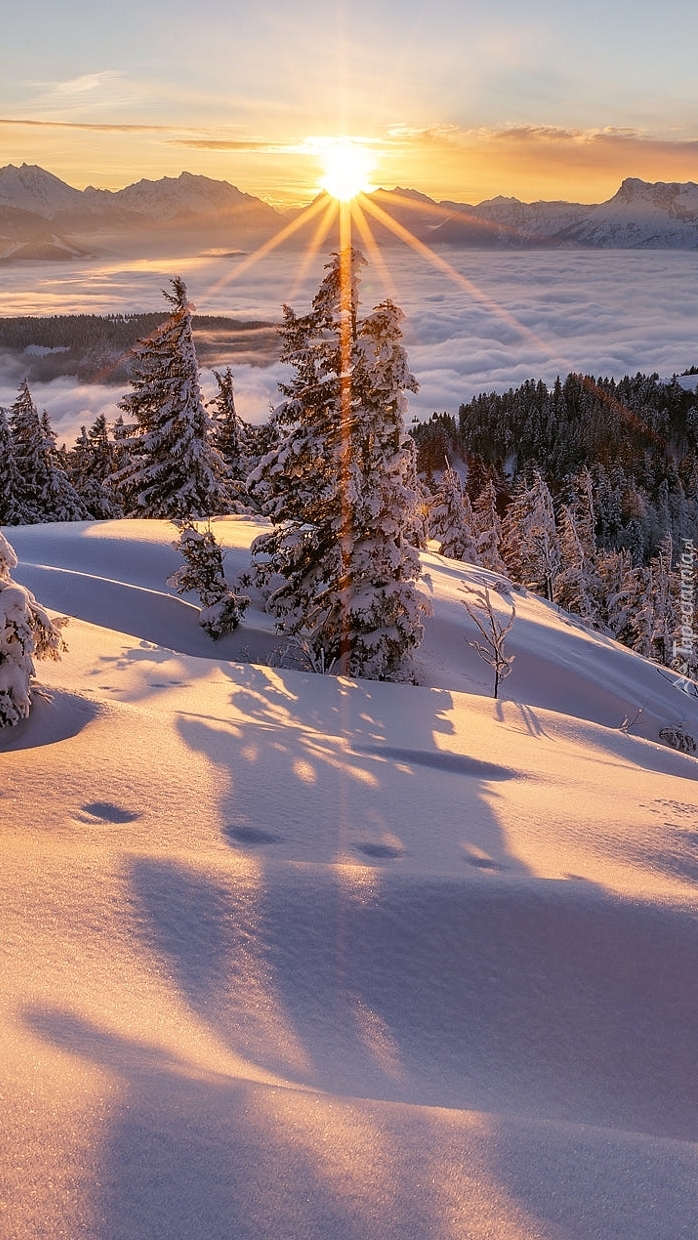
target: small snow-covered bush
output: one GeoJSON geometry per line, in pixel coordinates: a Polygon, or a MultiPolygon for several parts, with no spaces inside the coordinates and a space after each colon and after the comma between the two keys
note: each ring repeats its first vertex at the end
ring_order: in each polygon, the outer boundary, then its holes
{"type": "Polygon", "coordinates": [[[180,529],[180,538],[171,545],[183,555],[185,562],[166,582],[181,594],[192,591],[198,594],[202,605],[199,615],[199,623],[214,640],[234,630],[238,625],[250,601],[248,597],[235,594],[230,588],[224,574],[222,550],[210,528],[200,532],[192,521],[175,522],[180,529]]]}
{"type": "Polygon", "coordinates": [[[35,674],[34,659],[49,658],[58,659],[65,646],[61,630],[68,621],[64,618],[52,620],[30,591],[13,581],[10,574],[18,562],[15,551],[0,532],[0,727],[13,726],[29,715],[31,704],[31,685],[35,674]]]}
{"type": "MultiPolygon", "coordinates": [[[[493,606],[488,587],[486,585],[483,590],[470,589],[470,598],[461,599],[469,615],[474,622],[483,640],[468,640],[468,643],[488,665],[492,667],[494,674],[493,698],[498,699],[500,682],[510,673],[515,656],[505,654],[505,641],[512,629],[516,613],[515,605],[511,601],[511,613],[506,623],[498,617],[493,606]]],[[[466,594],[469,588],[462,585],[462,589],[466,594]]]]}
{"type": "Polygon", "coordinates": [[[687,732],[679,724],[669,728],[662,728],[659,733],[660,738],[668,745],[681,752],[693,755],[697,752],[698,746],[693,736],[687,732]]]}

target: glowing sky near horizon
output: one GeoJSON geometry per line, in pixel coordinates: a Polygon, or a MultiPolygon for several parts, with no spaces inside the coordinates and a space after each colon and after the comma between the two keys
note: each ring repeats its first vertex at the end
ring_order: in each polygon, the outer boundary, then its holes
{"type": "Polygon", "coordinates": [[[312,139],[344,135],[364,140],[375,160],[375,183],[415,187],[435,198],[474,202],[501,192],[529,201],[537,198],[599,201],[612,196],[624,175],[651,180],[698,180],[698,76],[695,72],[698,11],[681,1],[559,0],[494,0],[488,7],[468,0],[311,0],[299,5],[277,0],[198,0],[130,0],[97,9],[81,0],[31,0],[3,13],[3,72],[0,76],[0,163],[37,163],[79,188],[89,183],[116,189],[144,176],[176,175],[183,169],[226,180],[275,203],[306,203],[317,193],[323,171],[312,139]]]}

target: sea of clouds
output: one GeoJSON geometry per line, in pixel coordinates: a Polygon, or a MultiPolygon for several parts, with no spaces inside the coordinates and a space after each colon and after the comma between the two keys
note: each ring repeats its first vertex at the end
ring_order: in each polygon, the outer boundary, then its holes
{"type": "MultiPolygon", "coordinates": [[[[427,419],[434,411],[456,413],[460,404],[482,391],[503,391],[532,377],[551,383],[571,370],[599,376],[657,372],[664,378],[698,363],[698,251],[543,251],[526,253],[440,250],[433,261],[406,248],[389,250],[362,271],[362,312],[390,295],[405,312],[404,330],[410,365],[421,387],[410,399],[409,418],[427,419]]],[[[170,277],[181,274],[199,313],[279,322],[283,302],[305,313],[318,286],[327,257],[274,252],[261,259],[188,257],[154,262],[93,261],[77,264],[21,264],[5,267],[0,295],[0,315],[132,312],[162,309],[170,277]]],[[[117,415],[121,389],[63,379],[31,388],[38,406],[47,409],[60,440],[65,443],[103,411],[110,420],[117,415]]],[[[283,365],[239,363],[232,357],[238,412],[250,422],[261,423],[278,399],[278,383],[287,371],[283,365]]],[[[0,354],[0,405],[11,405],[22,377],[22,359],[0,354]]],[[[214,394],[214,377],[204,370],[201,381],[206,398],[214,394]]]]}

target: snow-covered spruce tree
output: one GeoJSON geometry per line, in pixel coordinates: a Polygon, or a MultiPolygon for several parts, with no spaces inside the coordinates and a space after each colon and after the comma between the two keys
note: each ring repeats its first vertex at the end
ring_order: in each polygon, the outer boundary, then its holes
{"type": "Polygon", "coordinates": [[[494,572],[507,573],[506,567],[500,553],[500,547],[502,535],[502,527],[497,508],[497,495],[494,482],[490,476],[485,483],[472,506],[473,516],[473,527],[476,550],[476,563],[494,572]]]}
{"type": "Polygon", "coordinates": [[[21,501],[20,497],[21,483],[14,456],[11,434],[5,409],[0,406],[0,525],[13,525],[21,523],[21,501]]]}
{"type": "Polygon", "coordinates": [[[632,565],[632,558],[628,550],[602,550],[597,552],[597,568],[601,584],[600,601],[597,613],[597,618],[602,626],[617,640],[623,644],[628,644],[634,597],[636,571],[632,565]]]}
{"type": "Polygon", "coordinates": [[[452,559],[461,560],[470,563],[478,563],[476,542],[473,527],[473,512],[469,497],[463,489],[460,477],[447,460],[440,484],[433,497],[429,515],[429,536],[440,543],[440,554],[452,559]]]}
{"type": "Polygon", "coordinates": [[[238,414],[235,405],[233,374],[229,367],[222,373],[213,371],[217,384],[217,392],[210,404],[212,427],[210,441],[223,459],[226,469],[226,484],[229,495],[228,512],[249,512],[253,506],[245,487],[245,480],[251,468],[250,453],[250,428],[238,414]]]}
{"type": "Polygon", "coordinates": [[[514,580],[548,599],[553,600],[554,582],[560,567],[560,552],[552,497],[546,482],[538,471],[534,471],[533,479],[530,485],[523,481],[517,485],[514,495],[502,521],[502,554],[508,569],[514,580]]]}
{"type": "Polygon", "coordinates": [[[422,639],[421,602],[415,584],[420,572],[418,549],[418,496],[410,484],[415,472],[414,444],[405,431],[406,391],[417,389],[402,344],[401,313],[389,300],[359,321],[359,269],[366,261],[356,250],[334,254],[308,314],[300,316],[285,306],[282,329],[282,360],[295,368],[295,377],[280,387],[285,399],[271,415],[280,441],[249,476],[248,485],[275,527],[252,544],[253,567],[257,582],[268,591],[267,607],[276,617],[279,631],[304,641],[317,665],[334,666],[343,674],[396,681],[410,678],[409,655],[422,639]]]}
{"type": "Polygon", "coordinates": [[[669,667],[673,661],[673,645],[679,626],[679,575],[671,566],[672,552],[671,536],[667,535],[663,541],[657,556],[652,558],[648,565],[632,566],[628,561],[624,577],[624,585],[627,601],[627,620],[624,630],[618,636],[623,643],[644,656],[669,667]]]}
{"type": "Polygon", "coordinates": [[[597,601],[601,583],[595,568],[595,560],[584,546],[575,509],[567,504],[560,509],[559,524],[560,568],[553,582],[553,598],[563,609],[579,616],[586,625],[592,626],[598,620],[597,601]]]}
{"type": "Polygon", "coordinates": [[[64,449],[58,450],[57,441],[47,411],[43,411],[40,420],[45,458],[48,463],[49,476],[46,509],[52,516],[45,519],[61,521],[81,520],[90,515],[86,506],[71,483],[67,472],[64,449]]]}
{"type": "Polygon", "coordinates": [[[13,581],[10,574],[18,563],[16,553],[0,532],[0,727],[13,726],[29,715],[31,704],[31,688],[35,673],[34,659],[49,658],[58,659],[65,646],[61,632],[66,619],[52,620],[30,591],[13,581]]]}
{"type": "Polygon", "coordinates": [[[55,435],[46,412],[40,416],[32,397],[26,378],[20,385],[17,397],[10,410],[9,421],[13,456],[20,482],[19,522],[23,524],[79,520],[88,514],[58,460],[55,435]]]}
{"type": "Polygon", "coordinates": [[[123,516],[123,511],[107,481],[115,471],[117,464],[117,453],[115,444],[110,436],[105,414],[99,414],[89,431],[83,426],[74,446],[68,455],[68,463],[70,480],[90,516],[99,519],[117,518],[123,516]]]}
{"type": "Polygon", "coordinates": [[[185,564],[167,579],[167,583],[182,594],[192,591],[198,593],[202,606],[199,616],[199,623],[214,640],[234,630],[238,625],[250,601],[247,597],[235,594],[230,588],[224,574],[222,551],[210,527],[201,532],[192,521],[174,522],[180,529],[180,537],[171,545],[183,555],[185,564]]]}
{"type": "Polygon", "coordinates": [[[406,431],[407,392],[418,390],[402,342],[403,312],[389,298],[374,309],[358,327],[351,392],[353,398],[349,442],[352,459],[350,543],[346,555],[346,592],[342,605],[346,610],[346,672],[370,679],[398,680],[410,677],[409,657],[424,637],[421,617],[427,608],[415,586],[421,572],[418,548],[422,540],[421,495],[413,484],[416,477],[416,446],[406,431]]]}
{"type": "Polygon", "coordinates": [[[126,419],[118,450],[127,456],[125,463],[110,479],[128,515],[161,518],[205,517],[228,510],[224,461],[209,441],[210,419],[203,402],[192,330],[192,308],[183,279],[176,277],[172,280],[173,294],[163,293],[173,308],[168,320],[136,345],[131,394],[119,402],[126,419]]]}

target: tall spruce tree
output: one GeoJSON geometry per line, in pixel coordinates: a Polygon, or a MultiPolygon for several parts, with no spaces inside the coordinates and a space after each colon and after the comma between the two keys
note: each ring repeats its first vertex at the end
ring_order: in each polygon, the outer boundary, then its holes
{"type": "Polygon", "coordinates": [[[420,572],[418,552],[418,496],[410,483],[415,471],[414,446],[405,429],[406,391],[417,389],[402,346],[401,313],[389,300],[359,321],[359,271],[365,260],[359,252],[349,249],[333,255],[308,314],[301,316],[284,306],[282,361],[293,365],[296,375],[280,388],[285,399],[272,414],[279,442],[250,475],[248,483],[275,527],[253,543],[253,565],[258,582],[269,591],[267,607],[276,617],[279,631],[302,638],[317,665],[335,664],[342,673],[376,679],[409,679],[409,654],[422,640],[421,603],[415,584],[420,572]]]}
{"type": "Polygon", "coordinates": [[[213,371],[217,386],[217,392],[210,404],[212,428],[210,440],[224,461],[226,470],[226,486],[229,496],[229,512],[248,512],[253,506],[244,484],[251,467],[252,440],[251,429],[238,413],[235,403],[233,371],[228,367],[224,372],[213,371]]]}
{"type": "Polygon", "coordinates": [[[473,505],[473,526],[475,539],[477,563],[495,572],[506,573],[507,569],[500,553],[502,534],[502,526],[497,507],[497,494],[493,479],[489,476],[473,505]]]}
{"type": "Polygon", "coordinates": [[[127,421],[118,448],[128,455],[126,462],[111,479],[129,515],[162,518],[205,517],[228,510],[224,461],[209,441],[210,419],[203,402],[192,330],[192,309],[183,279],[176,277],[171,281],[173,293],[163,292],[173,311],[168,320],[136,345],[131,394],[119,402],[127,421]]]}
{"type": "Polygon", "coordinates": [[[564,609],[577,615],[588,625],[593,625],[597,617],[597,607],[596,602],[600,583],[595,567],[595,559],[585,545],[576,510],[572,505],[563,505],[560,510],[559,527],[560,569],[553,582],[553,595],[556,602],[564,609]]]}

